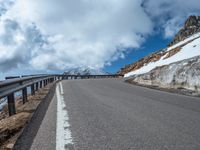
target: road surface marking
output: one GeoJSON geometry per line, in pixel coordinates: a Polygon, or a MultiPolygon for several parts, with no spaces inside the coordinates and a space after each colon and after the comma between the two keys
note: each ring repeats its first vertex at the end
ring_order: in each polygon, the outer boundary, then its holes
{"type": "Polygon", "coordinates": [[[59,86],[56,87],[57,105],[57,120],[56,137],[56,150],[64,150],[68,147],[66,146],[69,145],[73,144],[72,136],[71,135],[71,131],[69,129],[69,125],[70,127],[68,120],[69,120],[68,113],[66,109],[66,106],[64,100],[64,93],[62,84],[60,81],[59,86]]]}

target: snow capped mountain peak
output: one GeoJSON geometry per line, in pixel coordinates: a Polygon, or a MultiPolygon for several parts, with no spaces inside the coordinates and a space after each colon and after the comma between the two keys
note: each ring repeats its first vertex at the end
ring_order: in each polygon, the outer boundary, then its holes
{"type": "Polygon", "coordinates": [[[64,72],[64,74],[73,75],[102,75],[109,74],[109,73],[102,71],[104,70],[99,69],[95,69],[87,67],[88,68],[76,68],[70,69],[64,72]]]}

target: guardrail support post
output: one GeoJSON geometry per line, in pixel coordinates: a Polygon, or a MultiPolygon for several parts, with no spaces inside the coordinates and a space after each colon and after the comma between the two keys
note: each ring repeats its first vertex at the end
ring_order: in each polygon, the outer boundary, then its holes
{"type": "Polygon", "coordinates": [[[24,105],[28,100],[27,97],[27,88],[26,87],[22,89],[23,102],[24,105]]]}
{"type": "Polygon", "coordinates": [[[8,106],[9,116],[11,116],[15,114],[16,114],[15,101],[14,97],[14,93],[11,94],[7,96],[8,102],[8,106]]]}
{"type": "Polygon", "coordinates": [[[36,91],[38,91],[39,86],[37,81],[36,83],[36,91]]]}
{"type": "Polygon", "coordinates": [[[35,94],[35,90],[34,85],[33,83],[31,86],[31,95],[34,95],[35,94]]]}
{"type": "Polygon", "coordinates": [[[40,81],[40,88],[42,88],[42,81],[40,81]]]}
{"type": "Polygon", "coordinates": [[[45,87],[46,86],[45,81],[44,79],[43,81],[43,86],[45,87]]]}

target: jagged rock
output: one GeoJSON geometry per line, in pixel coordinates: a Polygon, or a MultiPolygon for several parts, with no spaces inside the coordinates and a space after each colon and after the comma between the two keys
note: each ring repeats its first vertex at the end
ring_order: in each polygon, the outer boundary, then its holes
{"type": "Polygon", "coordinates": [[[14,146],[14,144],[12,142],[10,145],[9,143],[6,147],[6,150],[12,150],[14,146]]]}
{"type": "Polygon", "coordinates": [[[174,39],[173,40],[169,45],[170,46],[175,44],[181,41],[194,34],[195,33],[200,32],[200,16],[190,16],[186,21],[183,28],[176,34],[174,39]]]}

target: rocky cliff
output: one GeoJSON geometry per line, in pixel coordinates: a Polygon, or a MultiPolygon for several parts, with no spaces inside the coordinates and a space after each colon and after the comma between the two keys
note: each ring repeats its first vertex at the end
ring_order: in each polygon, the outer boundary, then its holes
{"type": "Polygon", "coordinates": [[[186,21],[183,28],[176,34],[174,39],[173,40],[169,45],[170,46],[175,44],[181,41],[182,41],[188,37],[198,32],[200,32],[200,16],[190,16],[186,21]]]}

